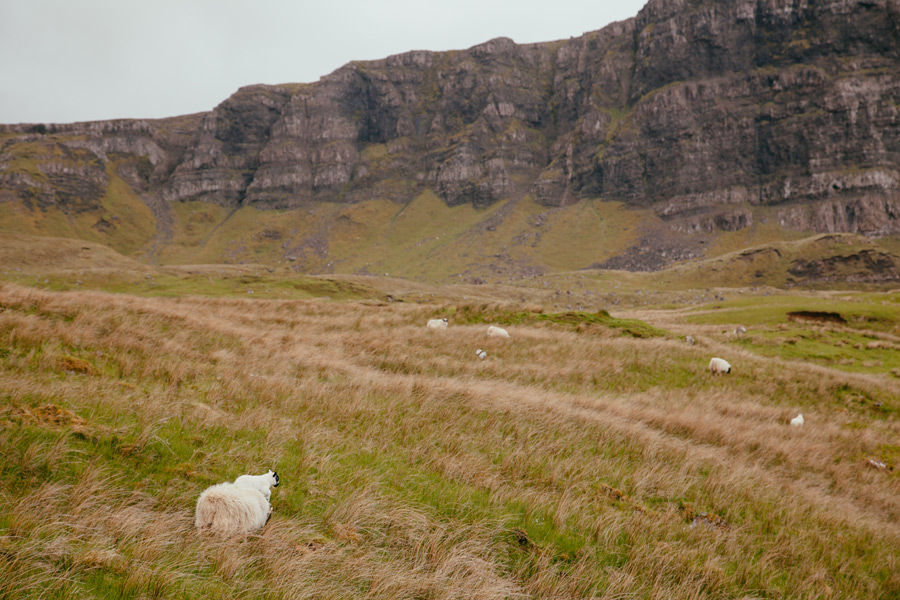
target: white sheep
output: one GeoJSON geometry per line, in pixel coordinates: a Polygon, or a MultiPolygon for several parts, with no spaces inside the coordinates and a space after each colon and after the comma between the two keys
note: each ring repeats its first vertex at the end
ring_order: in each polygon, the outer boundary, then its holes
{"type": "Polygon", "coordinates": [[[255,489],[264,495],[267,501],[271,498],[271,487],[277,487],[279,484],[279,477],[275,471],[269,470],[266,474],[260,475],[244,475],[240,476],[234,481],[233,485],[246,488],[255,489]]]}
{"type": "Polygon", "coordinates": [[[202,531],[225,536],[237,534],[246,534],[263,527],[271,514],[272,510],[269,500],[271,496],[271,487],[279,486],[279,478],[276,472],[269,470],[266,474],[254,476],[250,475],[242,475],[232,483],[221,483],[207,488],[198,498],[195,517],[195,526],[202,531]]]}
{"type": "Polygon", "coordinates": [[[708,368],[712,374],[721,374],[730,373],[731,369],[731,365],[722,358],[714,357],[710,360],[708,368]]]}
{"type": "Polygon", "coordinates": [[[487,355],[485,351],[481,349],[477,349],[476,351],[476,355],[477,355],[479,359],[485,359],[487,355]]]}
{"type": "Polygon", "coordinates": [[[509,333],[505,329],[491,325],[487,328],[487,337],[496,337],[509,338],[509,333]]]}
{"type": "Polygon", "coordinates": [[[797,416],[792,419],[791,418],[790,425],[793,427],[802,427],[804,424],[804,419],[802,414],[798,414],[797,416]]]}
{"type": "Polygon", "coordinates": [[[694,345],[695,343],[695,339],[693,336],[689,335],[688,334],[685,338],[685,342],[690,345],[694,345]]]}
{"type": "Polygon", "coordinates": [[[448,326],[448,321],[447,317],[442,319],[430,319],[427,323],[427,329],[446,329],[448,326]]]}

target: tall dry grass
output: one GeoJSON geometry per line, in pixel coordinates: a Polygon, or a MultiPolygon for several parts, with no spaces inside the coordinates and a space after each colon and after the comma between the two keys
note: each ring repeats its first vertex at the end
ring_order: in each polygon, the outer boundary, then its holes
{"type": "Polygon", "coordinates": [[[422,325],[443,306],[192,298],[152,299],[87,292],[51,293],[7,284],[0,289],[0,453],[0,557],[0,596],[232,597],[299,598],[765,598],[891,598],[900,595],[896,548],[900,537],[900,483],[896,474],[866,466],[867,458],[899,459],[898,391],[891,380],[755,356],[711,339],[694,348],[673,339],[631,339],[596,325],[576,331],[556,326],[511,327],[511,340],[487,339],[480,324],[430,333],[422,325]],[[284,482],[273,494],[274,517],[259,534],[240,540],[202,539],[191,527],[193,504],[204,486],[274,466],[284,482]],[[727,351],[736,369],[730,377],[712,377],[705,371],[709,355],[727,351]],[[882,411],[848,409],[841,399],[848,389],[883,403],[882,411]],[[808,425],[799,431],[786,424],[801,409],[808,425]],[[477,360],[475,348],[487,350],[488,360],[477,360]]]}

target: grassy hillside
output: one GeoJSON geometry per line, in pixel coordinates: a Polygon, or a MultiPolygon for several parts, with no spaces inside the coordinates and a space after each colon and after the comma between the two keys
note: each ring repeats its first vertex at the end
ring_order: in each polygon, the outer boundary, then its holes
{"type": "Polygon", "coordinates": [[[633,241],[640,220],[651,218],[645,211],[628,211],[619,204],[590,199],[564,208],[548,209],[528,199],[502,202],[484,210],[467,205],[449,207],[432,193],[423,193],[407,203],[397,203],[387,199],[375,199],[348,205],[321,204],[302,209],[263,212],[250,206],[231,211],[220,206],[198,202],[174,204],[176,231],[171,241],[158,256],[161,263],[191,263],[242,262],[278,264],[291,263],[302,271],[391,275],[434,282],[492,280],[524,273],[583,268],[623,250],[633,241]]]}
{"type": "Polygon", "coordinates": [[[79,174],[70,177],[67,185],[71,187],[65,201],[41,199],[43,188],[34,188],[27,200],[6,194],[6,189],[0,189],[0,233],[74,238],[103,244],[120,252],[134,256],[139,255],[157,232],[156,217],[136,192],[118,174],[116,160],[101,164],[88,150],[74,154],[57,142],[42,142],[16,143],[5,151],[17,158],[0,167],[0,175],[27,177],[37,185],[49,186],[48,176],[43,171],[57,172],[61,169],[68,169],[79,174]],[[78,161],[86,160],[82,154],[89,156],[95,172],[90,174],[79,172],[85,166],[78,161]],[[93,180],[104,177],[106,183],[102,185],[93,180]],[[54,169],[48,168],[47,163],[53,163],[54,169]]]}
{"type": "Polygon", "coordinates": [[[771,207],[753,207],[754,224],[734,232],[716,230],[685,235],[671,229],[678,223],[663,221],[652,211],[590,197],[559,208],[544,207],[529,196],[499,201],[484,209],[467,204],[451,207],[429,190],[405,202],[406,194],[379,187],[369,199],[353,203],[313,202],[292,210],[261,210],[253,206],[227,206],[201,201],[175,202],[153,201],[153,192],[146,191],[140,175],[149,166],[121,158],[104,162],[87,150],[67,147],[68,138],[48,137],[29,142],[11,141],[5,151],[11,158],[0,167],[0,177],[31,182],[30,191],[14,195],[11,189],[0,189],[0,235],[29,235],[78,239],[103,244],[129,257],[161,265],[228,264],[264,264],[270,267],[288,266],[300,273],[392,276],[438,284],[514,282],[536,276],[577,271],[618,258],[626,268],[659,268],[661,256],[707,256],[707,260],[674,268],[659,284],[687,289],[717,285],[730,286],[776,286],[870,282],[866,275],[892,262],[894,275],[886,280],[900,282],[900,235],[877,240],[847,235],[814,236],[781,228],[771,207]],[[836,257],[848,258],[840,264],[812,265],[813,272],[790,273],[801,262],[836,257]]]}
{"type": "Polygon", "coordinates": [[[8,276],[16,274],[31,275],[42,275],[57,272],[87,272],[93,270],[114,270],[138,273],[151,271],[153,268],[145,265],[101,244],[72,238],[48,237],[18,234],[0,234],[0,263],[3,274],[8,276]]]}
{"type": "Polygon", "coordinates": [[[137,262],[99,244],[64,238],[47,238],[35,236],[0,234],[0,280],[52,290],[71,290],[88,289],[153,296],[175,296],[195,294],[207,296],[242,295],[246,297],[279,298],[311,298],[346,299],[383,298],[384,294],[364,282],[299,275],[285,268],[277,269],[262,265],[202,265],[155,267],[137,262]]]}
{"type": "Polygon", "coordinates": [[[782,288],[798,285],[830,288],[835,286],[857,288],[870,283],[885,283],[895,286],[900,280],[900,255],[897,254],[893,239],[875,240],[851,234],[822,234],[797,240],[774,242],[752,247],[747,247],[702,261],[691,262],[676,266],[659,275],[658,284],[670,288],[697,288],[710,286],[733,287],[767,285],[782,288]],[[872,268],[872,262],[880,262],[884,281],[878,279],[879,270],[872,268]],[[820,265],[817,271],[808,265],[820,265]]]}
{"type": "MultiPolygon", "coordinates": [[[[0,293],[0,597],[196,598],[200,597],[317,598],[894,598],[900,595],[900,577],[893,561],[900,538],[899,380],[888,372],[846,372],[801,356],[768,356],[743,340],[782,322],[779,312],[821,296],[792,294],[769,306],[766,295],[688,309],[617,313],[555,313],[542,307],[485,303],[277,300],[242,297],[147,297],[86,291],[51,291],[4,283],[0,293]],[[273,493],[274,516],[260,532],[243,539],[219,540],[199,536],[192,527],[193,503],[207,485],[271,467],[277,468],[283,482],[273,493]],[[710,355],[724,356],[735,366],[732,374],[715,378],[705,371],[710,355]],[[436,315],[451,315],[450,330],[428,333],[423,322],[436,315]],[[509,327],[511,340],[485,338],[487,321],[509,327]],[[732,320],[747,324],[746,337],[730,334],[732,320]],[[800,411],[808,424],[798,431],[787,424],[800,411]],[[692,347],[680,338],[688,331],[698,339],[692,347]],[[868,466],[871,458],[895,469],[868,466]]],[[[879,336],[898,336],[898,294],[843,294],[837,311],[869,315],[879,336]]],[[[811,335],[822,326],[793,323],[811,335]]],[[[896,346],[887,359],[900,363],[896,346]]]]}

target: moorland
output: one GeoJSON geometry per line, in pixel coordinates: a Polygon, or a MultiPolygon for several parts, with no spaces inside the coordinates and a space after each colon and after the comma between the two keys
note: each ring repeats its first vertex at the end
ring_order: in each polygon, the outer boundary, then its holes
{"type": "Polygon", "coordinates": [[[96,243],[4,236],[0,298],[0,598],[526,598],[897,598],[900,491],[900,290],[859,283],[824,289],[735,281],[707,288],[715,271],[746,263],[738,254],[657,273],[567,271],[508,284],[438,285],[382,277],[298,275],[289,269],[263,265],[154,266],[136,262],[96,243]],[[271,520],[256,534],[223,541],[193,530],[193,504],[207,485],[276,468],[283,483],[273,491],[271,520]],[[712,376],[706,368],[711,355],[726,358],[734,368],[729,375],[712,376]],[[510,339],[486,338],[489,322],[508,328],[510,339]],[[447,331],[427,331],[425,321],[447,316],[447,331]],[[788,426],[798,412],[806,417],[802,428],[788,426]]]}

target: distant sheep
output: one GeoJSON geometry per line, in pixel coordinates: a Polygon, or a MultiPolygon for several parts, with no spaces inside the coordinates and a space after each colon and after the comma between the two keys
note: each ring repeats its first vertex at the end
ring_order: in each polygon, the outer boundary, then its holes
{"type": "Polygon", "coordinates": [[[792,419],[791,418],[790,425],[793,427],[802,427],[804,424],[804,419],[802,414],[798,414],[797,416],[792,419]]]}
{"type": "Polygon", "coordinates": [[[726,361],[721,358],[715,357],[710,360],[708,368],[712,374],[723,374],[730,373],[731,369],[731,365],[726,361]]]}
{"type": "Polygon", "coordinates": [[[427,322],[427,329],[446,329],[448,326],[448,321],[447,317],[442,319],[432,319],[427,322]]]}
{"type": "Polygon", "coordinates": [[[201,531],[225,536],[249,533],[263,527],[271,514],[272,510],[269,500],[271,496],[271,487],[279,486],[279,478],[276,472],[269,470],[266,474],[254,476],[250,475],[242,475],[232,483],[221,483],[207,488],[198,498],[195,517],[195,526],[201,531]]]}
{"type": "Polygon", "coordinates": [[[893,471],[893,466],[887,465],[884,461],[873,458],[869,458],[865,463],[869,466],[881,470],[886,470],[893,471]]]}
{"type": "Polygon", "coordinates": [[[477,355],[479,359],[485,359],[487,355],[485,351],[481,349],[477,349],[476,351],[476,355],[477,355]]]}
{"type": "Polygon", "coordinates": [[[509,333],[505,329],[491,325],[487,330],[487,337],[495,337],[510,338],[509,333]]]}
{"type": "Polygon", "coordinates": [[[685,338],[685,342],[690,345],[694,345],[695,343],[695,339],[693,336],[689,335],[688,334],[685,338]]]}
{"type": "Polygon", "coordinates": [[[734,331],[733,333],[736,335],[742,335],[746,333],[746,328],[742,326],[738,326],[734,331]]]}

